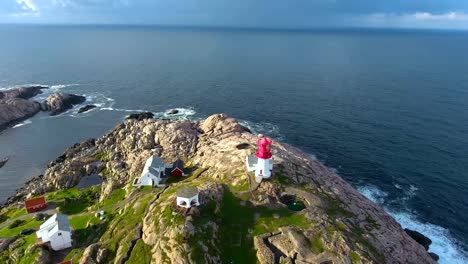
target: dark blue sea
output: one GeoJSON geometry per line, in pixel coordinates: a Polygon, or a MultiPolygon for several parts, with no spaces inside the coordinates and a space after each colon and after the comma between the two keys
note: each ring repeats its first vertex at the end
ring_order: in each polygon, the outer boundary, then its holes
{"type": "Polygon", "coordinates": [[[0,156],[11,156],[10,161],[0,171],[0,199],[4,200],[29,178],[43,173],[48,162],[61,154],[68,146],[90,137],[98,137],[111,129],[129,113],[143,110],[162,115],[167,109],[180,108],[183,117],[197,119],[221,111],[241,120],[255,131],[265,133],[279,140],[295,145],[332,168],[367,197],[380,204],[404,226],[420,231],[435,241],[430,249],[441,256],[441,263],[468,263],[468,92],[468,32],[449,31],[373,30],[356,29],[342,30],[274,30],[113,26],[51,26],[1,25],[0,30],[0,88],[32,84],[50,85],[52,91],[83,94],[99,108],[78,116],[75,109],[55,117],[40,114],[0,134],[0,156]]]}

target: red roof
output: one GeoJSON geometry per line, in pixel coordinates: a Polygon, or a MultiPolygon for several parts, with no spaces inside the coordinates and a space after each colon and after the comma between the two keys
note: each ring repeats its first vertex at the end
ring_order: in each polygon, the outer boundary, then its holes
{"type": "Polygon", "coordinates": [[[72,260],[66,260],[68,261],[64,261],[60,263],[57,264],[72,264],[72,260]]]}
{"type": "Polygon", "coordinates": [[[272,157],[271,148],[272,141],[271,139],[266,137],[263,137],[258,140],[258,149],[256,155],[258,158],[263,159],[268,159],[272,157]]]}
{"type": "Polygon", "coordinates": [[[28,200],[25,201],[26,208],[39,206],[44,205],[46,204],[45,197],[39,197],[37,198],[36,198],[28,200]]]}

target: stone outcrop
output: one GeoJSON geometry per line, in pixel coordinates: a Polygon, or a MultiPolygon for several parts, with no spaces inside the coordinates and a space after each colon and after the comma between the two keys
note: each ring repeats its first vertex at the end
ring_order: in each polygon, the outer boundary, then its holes
{"type": "Polygon", "coordinates": [[[97,107],[96,105],[88,105],[81,107],[78,111],[78,113],[82,113],[87,112],[97,107]]]}
{"type": "Polygon", "coordinates": [[[24,87],[16,88],[4,91],[0,91],[0,131],[8,127],[24,120],[31,117],[37,113],[41,110],[39,103],[32,101],[26,100],[33,97],[38,94],[42,93],[42,90],[48,88],[41,86],[32,86],[30,87],[24,87]]]}
{"type": "Polygon", "coordinates": [[[50,115],[57,115],[66,111],[70,109],[75,105],[80,104],[86,101],[86,98],[83,96],[71,94],[66,94],[57,92],[53,94],[48,97],[47,98],[41,106],[43,111],[48,111],[50,115]]]}
{"type": "MultiPolygon", "coordinates": [[[[129,251],[140,239],[150,250],[153,263],[193,263],[194,258],[203,259],[202,263],[221,263],[221,250],[219,246],[219,235],[220,223],[216,218],[222,207],[224,196],[231,187],[239,188],[250,179],[244,168],[244,158],[254,151],[257,138],[234,119],[222,114],[217,114],[199,122],[159,120],[143,115],[135,116],[118,125],[108,134],[100,138],[74,145],[55,161],[50,164],[43,177],[30,183],[15,196],[16,201],[30,194],[40,194],[47,191],[71,187],[77,184],[82,177],[93,171],[98,171],[106,181],[101,190],[102,200],[116,188],[130,188],[133,178],[140,174],[146,160],[150,155],[159,154],[168,164],[180,157],[198,172],[187,182],[174,183],[140,201],[143,192],[134,189],[128,194],[125,204],[117,213],[127,219],[138,210],[143,216],[142,224],[132,224],[130,231],[120,230],[117,222],[110,223],[110,229],[100,242],[103,248],[111,237],[118,236],[127,241],[115,249],[116,262],[128,259],[129,251]],[[201,207],[184,211],[174,207],[175,191],[188,184],[196,185],[200,192],[201,207]]],[[[287,144],[273,142],[274,174],[270,181],[265,181],[254,188],[239,192],[238,195],[249,195],[249,207],[279,209],[287,207],[281,202],[281,197],[288,195],[302,201],[306,208],[298,213],[310,223],[303,227],[283,226],[263,234],[251,237],[260,263],[374,263],[435,263],[424,247],[411,238],[392,217],[381,208],[364,197],[336,174],[319,162],[312,160],[303,152],[287,144]]],[[[97,249],[89,248],[81,261],[96,260],[97,249]]]]}
{"type": "Polygon", "coordinates": [[[14,124],[22,121],[33,116],[41,110],[39,103],[19,98],[8,98],[0,100],[0,131],[14,124]]]}
{"type": "MultiPolygon", "coordinates": [[[[57,115],[73,107],[73,105],[83,103],[86,99],[85,97],[71,94],[55,93],[49,96],[44,102],[40,103],[29,99],[41,93],[43,89],[47,89],[47,87],[41,86],[32,86],[30,87],[22,87],[4,91],[0,91],[0,131],[8,127],[31,117],[41,111],[48,111],[52,115],[57,115]]],[[[90,106],[88,106],[88,111],[90,106]]]]}
{"type": "Polygon", "coordinates": [[[0,91],[0,101],[1,99],[18,98],[25,99],[29,99],[41,93],[43,89],[47,89],[49,87],[41,86],[31,86],[29,87],[24,87],[16,88],[4,91],[0,91]]]}

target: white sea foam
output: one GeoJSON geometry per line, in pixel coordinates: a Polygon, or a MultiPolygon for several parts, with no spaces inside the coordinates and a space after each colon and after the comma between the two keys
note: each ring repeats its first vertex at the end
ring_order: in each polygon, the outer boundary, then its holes
{"type": "MultiPolygon", "coordinates": [[[[440,258],[438,264],[461,264],[468,263],[468,253],[463,251],[458,245],[457,241],[452,237],[447,229],[430,223],[424,223],[417,219],[417,217],[409,212],[392,210],[385,207],[383,208],[402,225],[402,227],[417,231],[432,239],[432,243],[429,248],[429,251],[436,253],[440,258]]],[[[370,200],[382,206],[388,194],[374,186],[361,186],[356,189],[370,200]]],[[[410,186],[410,191],[414,195],[418,188],[414,186],[410,186]]]]}
{"type": "Polygon", "coordinates": [[[28,120],[26,120],[21,123],[15,125],[11,128],[17,128],[22,126],[27,125],[32,123],[32,121],[28,120]]]}
{"type": "Polygon", "coordinates": [[[316,161],[318,160],[317,156],[314,154],[309,154],[310,159],[316,161]]]}
{"type": "MultiPolygon", "coordinates": [[[[49,89],[55,90],[58,90],[69,87],[73,86],[77,86],[80,84],[59,84],[55,85],[51,85],[50,84],[49,89]]],[[[49,85],[45,85],[43,86],[47,86],[49,85]]]]}
{"type": "Polygon", "coordinates": [[[283,136],[280,132],[280,130],[278,126],[270,123],[264,122],[257,123],[249,121],[243,120],[239,120],[239,123],[244,126],[248,128],[255,134],[263,134],[274,139],[278,140],[282,140],[283,136]]]}

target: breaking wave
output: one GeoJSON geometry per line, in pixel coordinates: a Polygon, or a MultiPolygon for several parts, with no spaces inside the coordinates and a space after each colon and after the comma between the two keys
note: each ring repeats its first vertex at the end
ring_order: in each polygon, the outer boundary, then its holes
{"type": "Polygon", "coordinates": [[[32,121],[28,120],[26,120],[22,122],[13,126],[12,128],[17,128],[22,126],[27,125],[32,123],[32,121]]]}
{"type": "Polygon", "coordinates": [[[281,135],[280,130],[278,126],[270,123],[265,122],[257,123],[249,121],[243,120],[239,120],[239,123],[244,126],[250,129],[252,133],[257,134],[263,134],[274,139],[279,140],[283,140],[284,138],[282,134],[281,135]]]}
{"type": "MultiPolygon", "coordinates": [[[[430,223],[424,223],[418,220],[416,216],[408,212],[391,209],[384,206],[388,194],[375,186],[361,186],[356,189],[370,200],[384,208],[396,221],[402,225],[402,227],[417,231],[432,239],[432,243],[429,248],[429,251],[436,253],[440,258],[438,263],[443,264],[461,264],[468,263],[468,254],[459,247],[457,241],[452,237],[447,229],[430,223]]],[[[412,185],[404,193],[408,196],[406,200],[414,196],[418,188],[412,185]]],[[[396,185],[396,189],[403,189],[400,185],[396,185]]]]}

